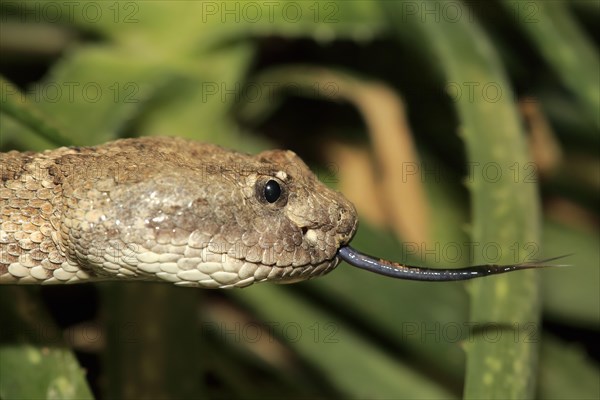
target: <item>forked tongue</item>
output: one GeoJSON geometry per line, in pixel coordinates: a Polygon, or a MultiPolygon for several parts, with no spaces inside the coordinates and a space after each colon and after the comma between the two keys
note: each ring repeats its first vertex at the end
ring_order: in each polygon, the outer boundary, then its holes
{"type": "Polygon", "coordinates": [[[546,259],[539,261],[534,261],[515,264],[503,265],[484,265],[472,266],[455,269],[439,269],[413,266],[394,262],[370,256],[360,252],[347,245],[342,247],[338,251],[338,256],[344,261],[352,266],[386,276],[398,279],[424,281],[457,281],[466,280],[514,271],[548,267],[563,267],[569,265],[560,265],[548,264],[551,262],[569,256],[570,254],[546,259]]]}

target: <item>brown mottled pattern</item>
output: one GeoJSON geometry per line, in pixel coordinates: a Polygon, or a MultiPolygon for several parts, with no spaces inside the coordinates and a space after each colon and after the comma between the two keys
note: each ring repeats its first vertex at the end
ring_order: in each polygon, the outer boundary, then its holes
{"type": "Polygon", "coordinates": [[[243,287],[259,281],[292,282],[327,273],[337,265],[336,251],[353,237],[357,223],[354,207],[340,194],[325,187],[293,152],[276,150],[263,152],[255,156],[234,152],[216,146],[174,138],[140,138],[120,140],[96,147],[62,148],[41,153],[1,152],[0,221],[0,283],[67,283],[114,279],[137,279],[170,281],[178,285],[215,288],[243,287]],[[281,197],[272,204],[264,199],[264,186],[268,180],[276,180],[282,189],[281,197]]]}

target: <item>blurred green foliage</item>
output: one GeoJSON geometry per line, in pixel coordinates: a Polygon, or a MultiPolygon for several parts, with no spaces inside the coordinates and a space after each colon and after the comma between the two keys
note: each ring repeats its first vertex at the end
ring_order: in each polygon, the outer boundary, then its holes
{"type": "MultiPolygon", "coordinates": [[[[166,285],[140,284],[45,288],[0,287],[0,398],[89,398],[92,394],[101,398],[428,398],[600,398],[597,337],[600,327],[598,207],[600,190],[598,37],[591,30],[600,13],[598,2],[491,1],[487,2],[430,1],[338,1],[251,2],[179,1],[73,2],[4,1],[0,2],[0,97],[0,149],[39,150],[66,144],[95,145],[115,138],[148,135],[183,136],[250,152],[270,147],[291,147],[318,169],[324,166],[327,139],[368,148],[368,132],[349,106],[328,103],[327,88],[311,85],[309,77],[295,88],[256,79],[262,72],[306,63],[382,82],[403,95],[420,155],[444,174],[423,179],[432,211],[433,251],[407,252],[407,244],[388,230],[363,222],[353,243],[363,251],[391,259],[441,265],[449,262],[438,251],[452,244],[492,243],[503,252],[493,263],[576,253],[566,260],[576,267],[524,272],[468,283],[432,284],[392,281],[343,266],[325,278],[290,286],[259,285],[233,292],[187,290],[166,285]],[[531,125],[517,106],[523,96],[534,97],[548,121],[561,154],[554,168],[529,178],[531,125]],[[501,179],[493,179],[470,168],[491,163],[500,167],[501,179]],[[47,302],[58,327],[40,305],[47,302]]],[[[489,255],[478,252],[453,259],[455,265],[490,262],[489,255]]]]}

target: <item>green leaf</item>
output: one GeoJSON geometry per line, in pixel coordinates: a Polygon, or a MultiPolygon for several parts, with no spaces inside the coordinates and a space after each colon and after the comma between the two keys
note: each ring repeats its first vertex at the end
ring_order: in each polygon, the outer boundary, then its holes
{"type": "Polygon", "coordinates": [[[66,347],[61,333],[52,322],[41,305],[42,301],[36,288],[0,286],[0,367],[0,399],[92,399],[93,397],[86,381],[85,372],[80,367],[73,353],[66,347]]]}

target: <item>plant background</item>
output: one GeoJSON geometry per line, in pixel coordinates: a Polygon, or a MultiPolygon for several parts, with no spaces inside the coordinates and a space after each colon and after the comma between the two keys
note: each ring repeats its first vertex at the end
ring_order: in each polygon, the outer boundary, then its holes
{"type": "Polygon", "coordinates": [[[597,333],[600,328],[598,205],[600,188],[598,32],[592,28],[600,13],[598,1],[517,1],[325,1],[223,2],[205,1],[44,2],[3,0],[0,4],[1,150],[42,150],[66,144],[93,145],[117,138],[150,135],[182,136],[250,152],[276,147],[294,149],[326,183],[344,192],[357,206],[362,221],[354,246],[381,257],[429,265],[457,266],[487,262],[511,262],[573,253],[566,261],[575,267],[522,272],[469,283],[430,284],[389,280],[342,265],[327,277],[290,286],[262,285],[235,291],[189,290],[157,284],[106,284],[59,287],[0,287],[0,398],[299,398],[599,398],[597,333]],[[480,251],[485,246],[502,254],[480,251]]]}

